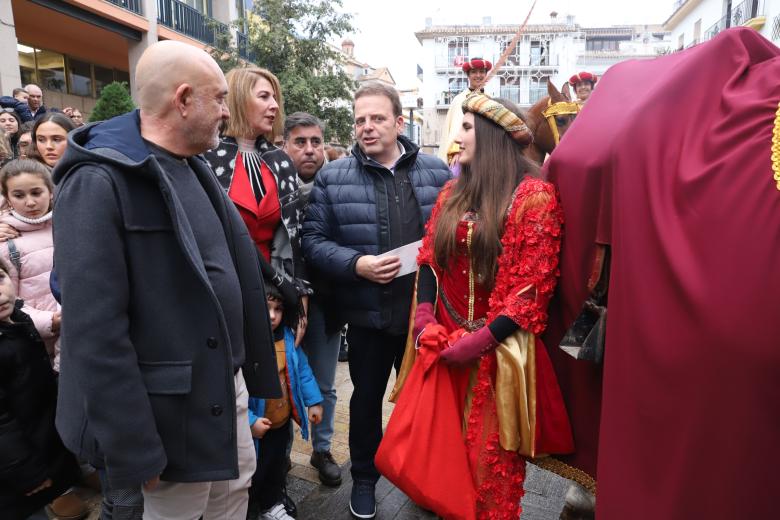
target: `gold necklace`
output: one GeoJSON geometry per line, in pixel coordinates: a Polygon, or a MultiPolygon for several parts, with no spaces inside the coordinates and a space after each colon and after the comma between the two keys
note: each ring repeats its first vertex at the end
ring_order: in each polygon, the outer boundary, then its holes
{"type": "Polygon", "coordinates": [[[775,179],[777,189],[780,190],[780,103],[776,113],[774,124],[771,152],[772,167],[774,174],[774,181],[775,179]]]}

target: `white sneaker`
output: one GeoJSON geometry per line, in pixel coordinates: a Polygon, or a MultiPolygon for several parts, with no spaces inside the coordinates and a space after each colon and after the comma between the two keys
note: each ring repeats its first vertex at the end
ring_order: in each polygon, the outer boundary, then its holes
{"type": "Polygon", "coordinates": [[[283,504],[282,503],[278,503],[270,509],[260,514],[259,520],[296,520],[288,514],[283,504]]]}

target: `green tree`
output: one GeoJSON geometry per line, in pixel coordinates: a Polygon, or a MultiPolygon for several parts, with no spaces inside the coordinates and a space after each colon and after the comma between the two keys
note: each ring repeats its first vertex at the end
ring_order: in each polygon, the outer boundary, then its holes
{"type": "MultiPolygon", "coordinates": [[[[248,38],[247,53],[257,65],[267,68],[279,78],[282,88],[285,114],[301,111],[311,113],[324,121],[326,126],[325,139],[346,144],[351,141],[353,120],[351,106],[352,94],[357,84],[342,70],[343,58],[341,53],[326,42],[335,41],[354,30],[351,22],[352,16],[339,11],[342,5],[341,0],[255,0],[253,12],[248,18],[248,38]]],[[[235,63],[237,51],[234,47],[230,52],[214,49],[211,54],[225,71],[235,63]]],[[[220,41],[217,46],[224,46],[220,41]]]]}
{"type": "Polygon", "coordinates": [[[134,110],[135,106],[130,95],[126,82],[112,82],[103,88],[99,98],[93,110],[90,115],[90,122],[102,121],[134,110]]]}

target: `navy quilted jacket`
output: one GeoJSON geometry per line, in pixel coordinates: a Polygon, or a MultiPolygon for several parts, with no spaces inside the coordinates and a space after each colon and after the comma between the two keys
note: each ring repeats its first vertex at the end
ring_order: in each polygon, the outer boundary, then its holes
{"type": "MultiPolygon", "coordinates": [[[[337,306],[342,321],[367,328],[386,329],[393,322],[407,324],[410,301],[397,301],[410,298],[413,276],[400,278],[390,284],[380,285],[358,277],[355,272],[355,264],[360,256],[379,254],[404,244],[392,244],[389,230],[392,199],[388,196],[386,178],[392,175],[389,170],[368,157],[355,145],[352,151],[352,156],[326,164],[316,177],[303,227],[303,250],[307,262],[333,284],[329,305],[337,306]],[[406,316],[393,315],[403,308],[406,316]]],[[[418,147],[404,136],[398,136],[406,151],[396,165],[396,169],[405,168],[421,213],[423,227],[427,221],[440,190],[452,175],[444,162],[433,156],[420,153],[418,147]]]]}

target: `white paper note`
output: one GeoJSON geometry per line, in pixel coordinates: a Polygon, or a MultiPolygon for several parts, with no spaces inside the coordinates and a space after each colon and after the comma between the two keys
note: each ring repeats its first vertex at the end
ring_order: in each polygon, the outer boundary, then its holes
{"type": "Polygon", "coordinates": [[[419,240],[389,251],[376,256],[382,258],[390,256],[398,256],[401,261],[401,267],[396,277],[403,276],[415,272],[418,267],[416,259],[420,248],[422,244],[422,240],[419,240]]]}

